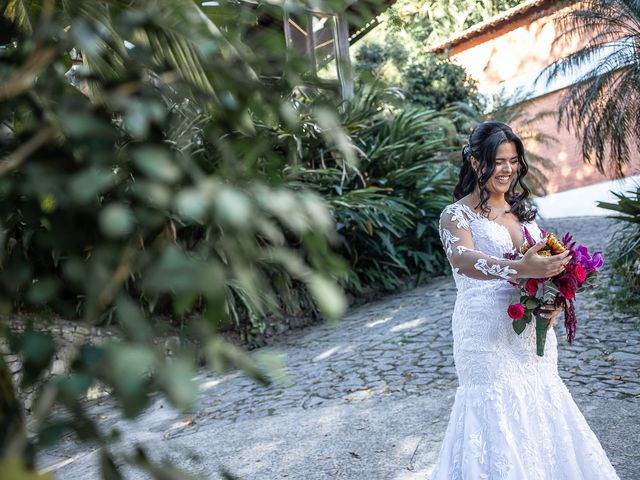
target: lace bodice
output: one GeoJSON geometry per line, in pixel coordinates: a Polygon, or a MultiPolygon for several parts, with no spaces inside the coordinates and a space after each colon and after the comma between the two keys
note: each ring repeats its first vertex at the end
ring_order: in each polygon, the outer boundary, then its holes
{"type": "MultiPolygon", "coordinates": [[[[535,356],[535,327],[529,323],[520,336],[514,332],[507,311],[508,304],[519,302],[519,288],[509,281],[514,281],[520,263],[505,258],[506,253],[515,253],[515,247],[507,228],[482,216],[463,203],[454,203],[445,208],[440,217],[440,234],[445,251],[451,265],[455,282],[458,290],[452,320],[452,327],[454,338],[454,357],[464,351],[475,352],[498,352],[522,359],[535,356]]],[[[505,370],[499,369],[488,372],[471,364],[464,364],[461,381],[465,381],[468,375],[474,382],[481,378],[486,379],[488,374],[493,380],[505,370]]],[[[536,241],[544,236],[534,221],[524,224],[536,241]]],[[[546,360],[551,361],[555,355],[552,347],[546,360]]],[[[548,341],[555,345],[555,337],[550,331],[548,341]]]]}
{"type": "MultiPolygon", "coordinates": [[[[518,263],[513,260],[506,259],[504,254],[516,252],[516,248],[506,227],[479,214],[463,203],[454,203],[445,208],[440,217],[439,227],[440,237],[448,259],[451,265],[458,290],[477,283],[468,281],[468,279],[497,282],[490,288],[503,288],[506,280],[514,280],[518,272],[518,263]]],[[[523,223],[536,240],[544,238],[535,221],[523,223]]]]}

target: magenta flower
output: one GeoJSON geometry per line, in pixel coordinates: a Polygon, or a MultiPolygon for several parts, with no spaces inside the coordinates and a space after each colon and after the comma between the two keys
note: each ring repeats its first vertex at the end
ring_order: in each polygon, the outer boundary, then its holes
{"type": "Polygon", "coordinates": [[[512,304],[508,307],[507,312],[510,318],[514,320],[518,320],[522,318],[523,317],[525,312],[525,308],[523,304],[519,303],[517,304],[512,304]]]}
{"type": "Polygon", "coordinates": [[[587,272],[581,264],[578,264],[575,268],[573,272],[574,275],[578,281],[580,285],[584,282],[587,276],[587,272]]]}
{"type": "Polygon", "coordinates": [[[563,236],[562,241],[563,245],[573,253],[574,251],[574,247],[576,242],[572,241],[573,239],[572,235],[568,232],[563,236]]]}
{"type": "Polygon", "coordinates": [[[538,290],[539,283],[543,283],[540,280],[536,279],[528,279],[525,284],[525,288],[530,295],[535,296],[538,290]]]}
{"type": "Polygon", "coordinates": [[[536,244],[536,242],[531,235],[526,226],[524,226],[523,229],[524,237],[529,246],[532,246],[536,244]]]}
{"type": "Polygon", "coordinates": [[[603,266],[604,262],[601,252],[595,252],[592,257],[588,251],[587,247],[583,245],[579,245],[575,250],[575,260],[580,263],[587,272],[588,273],[599,269],[603,266]]]}
{"type": "Polygon", "coordinates": [[[600,269],[603,266],[604,262],[601,252],[597,251],[599,252],[595,252],[591,259],[593,268],[596,270],[600,269]]]}

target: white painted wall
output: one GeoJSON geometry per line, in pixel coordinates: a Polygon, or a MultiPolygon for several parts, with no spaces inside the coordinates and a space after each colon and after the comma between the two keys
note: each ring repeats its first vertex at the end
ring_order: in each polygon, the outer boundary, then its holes
{"type": "Polygon", "coordinates": [[[549,219],[553,218],[614,215],[615,212],[597,207],[595,202],[602,201],[616,203],[618,199],[614,196],[612,192],[624,193],[632,190],[636,191],[640,186],[640,175],[636,175],[617,180],[612,180],[536,198],[534,202],[538,208],[539,215],[543,218],[549,219]]]}

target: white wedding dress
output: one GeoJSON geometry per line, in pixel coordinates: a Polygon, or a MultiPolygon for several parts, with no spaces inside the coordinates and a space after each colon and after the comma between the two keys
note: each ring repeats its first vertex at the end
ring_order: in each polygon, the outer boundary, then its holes
{"type": "MultiPolygon", "coordinates": [[[[534,321],[519,335],[515,333],[506,312],[509,304],[518,302],[519,290],[508,282],[515,271],[504,258],[505,253],[515,251],[510,234],[505,227],[478,214],[464,204],[455,203],[445,208],[440,218],[440,236],[452,268],[457,290],[457,295],[452,321],[454,359],[459,383],[446,432],[431,480],[600,480],[619,479],[606,454],[575,403],[557,371],[557,341],[553,328],[548,331],[543,358],[536,355],[534,321]]],[[[542,238],[542,234],[535,222],[525,224],[535,239],[542,238]]]]}

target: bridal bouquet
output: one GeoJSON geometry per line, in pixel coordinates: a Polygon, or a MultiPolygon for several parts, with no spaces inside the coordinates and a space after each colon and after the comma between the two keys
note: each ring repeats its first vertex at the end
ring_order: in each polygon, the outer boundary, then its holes
{"type": "MultiPolygon", "coordinates": [[[[601,252],[590,253],[584,245],[576,245],[571,236],[568,232],[560,242],[554,234],[548,234],[546,244],[537,254],[543,256],[550,256],[559,254],[568,249],[572,252],[570,263],[566,265],[564,272],[553,277],[541,279],[521,279],[514,285],[519,287],[521,292],[520,303],[510,305],[506,311],[513,322],[514,331],[520,335],[528,323],[535,319],[536,341],[536,353],[540,356],[544,356],[544,347],[546,339],[548,319],[541,316],[541,307],[547,304],[552,304],[556,308],[564,307],[565,320],[564,324],[567,334],[567,342],[572,343],[575,337],[577,322],[574,305],[574,299],[576,294],[586,289],[594,288],[598,280],[598,271],[603,266],[604,262],[601,252]]],[[[510,258],[516,258],[524,254],[535,242],[526,227],[524,227],[525,242],[520,249],[520,253],[510,258]]],[[[542,234],[547,235],[543,229],[542,234]]]]}

